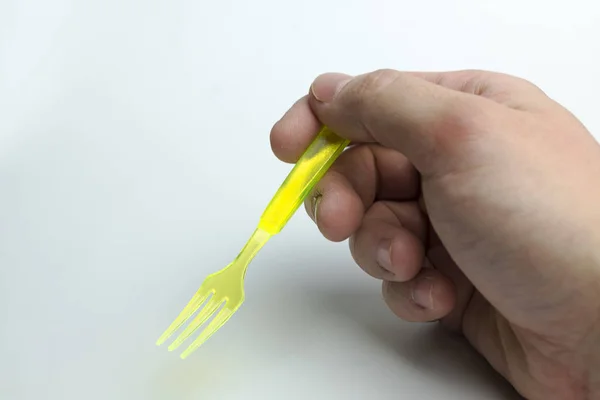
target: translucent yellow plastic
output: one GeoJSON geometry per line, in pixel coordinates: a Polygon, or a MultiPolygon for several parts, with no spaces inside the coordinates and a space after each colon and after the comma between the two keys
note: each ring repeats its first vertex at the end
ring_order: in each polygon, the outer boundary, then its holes
{"type": "Polygon", "coordinates": [[[185,358],[198,348],[224,324],[242,304],[244,300],[244,279],[247,268],[252,259],[271,237],[280,232],[317,183],[350,142],[341,138],[325,126],[306,150],[282,184],[261,216],[258,226],[242,250],[232,263],[221,270],[208,276],[187,305],[175,320],[157,341],[157,345],[161,345],[180,328],[198,311],[198,314],[169,347],[170,351],[175,350],[214,315],[198,336],[181,354],[181,358],[185,358]]]}

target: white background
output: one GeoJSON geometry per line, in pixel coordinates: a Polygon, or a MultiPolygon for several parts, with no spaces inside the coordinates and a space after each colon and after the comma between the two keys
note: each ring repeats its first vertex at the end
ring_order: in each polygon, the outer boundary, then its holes
{"type": "Polygon", "coordinates": [[[598,105],[600,12],[591,0],[551,1],[430,1],[382,0],[376,1],[112,0],[94,1],[0,0],[0,398],[4,400],[39,399],[146,399],[492,399],[515,398],[513,393],[462,340],[448,336],[429,325],[410,325],[394,318],[380,299],[379,283],[366,276],[353,263],[344,244],[331,244],[321,237],[303,212],[258,255],[246,278],[246,303],[222,330],[186,361],[154,343],[206,276],[231,261],[247,238],[267,202],[290,168],[271,155],[268,137],[270,127],[296,98],[305,94],[313,77],[324,71],[359,73],[384,67],[408,70],[493,69],[529,78],[578,115],[591,131],[600,132],[598,105]]]}

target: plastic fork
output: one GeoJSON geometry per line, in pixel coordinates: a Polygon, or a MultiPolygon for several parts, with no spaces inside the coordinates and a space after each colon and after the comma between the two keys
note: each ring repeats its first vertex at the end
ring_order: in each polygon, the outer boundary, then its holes
{"type": "Polygon", "coordinates": [[[224,268],[208,276],[180,314],[160,337],[156,344],[161,345],[178,330],[197,312],[199,312],[193,320],[173,342],[169,347],[169,351],[175,350],[212,317],[208,323],[193,342],[182,353],[180,358],[184,359],[199,347],[221,327],[222,327],[244,302],[244,280],[247,268],[252,259],[271,237],[280,232],[308,195],[332,164],[348,145],[349,141],[338,136],[327,127],[323,128],[295,165],[274,196],[260,218],[258,226],[235,260],[224,268]]]}

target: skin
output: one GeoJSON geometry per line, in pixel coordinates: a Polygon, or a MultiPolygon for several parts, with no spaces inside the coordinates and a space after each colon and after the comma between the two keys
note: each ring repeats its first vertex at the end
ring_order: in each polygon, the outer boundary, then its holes
{"type": "Polygon", "coordinates": [[[325,237],[333,241],[349,240],[352,257],[366,273],[383,281],[383,297],[396,316],[409,321],[438,321],[447,328],[462,333],[477,351],[527,399],[600,399],[600,147],[583,125],[570,113],[530,82],[511,76],[483,71],[424,73],[381,70],[354,77],[341,74],[323,74],[314,81],[308,95],[300,99],[272,128],[271,141],[275,156],[286,162],[295,163],[323,124],[352,141],[306,202],[307,211],[325,237]]]}

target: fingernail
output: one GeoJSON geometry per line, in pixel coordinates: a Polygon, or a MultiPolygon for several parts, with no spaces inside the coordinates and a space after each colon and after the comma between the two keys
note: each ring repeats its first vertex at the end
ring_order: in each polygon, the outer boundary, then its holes
{"type": "Polygon", "coordinates": [[[347,75],[335,73],[326,73],[317,77],[311,86],[311,93],[315,99],[321,102],[327,103],[331,102],[343,87],[352,79],[347,75]]]}
{"type": "Polygon", "coordinates": [[[320,203],[322,199],[322,194],[318,193],[313,196],[312,203],[312,212],[314,221],[318,226],[318,208],[320,203]]]}
{"type": "Polygon", "coordinates": [[[384,240],[380,245],[377,250],[376,256],[376,260],[379,266],[389,272],[392,272],[391,253],[391,240],[384,240]]]}
{"type": "Polygon", "coordinates": [[[423,276],[416,281],[413,285],[411,293],[411,297],[415,304],[427,309],[433,309],[434,305],[433,300],[433,295],[434,281],[431,277],[427,276],[423,276]]]}

